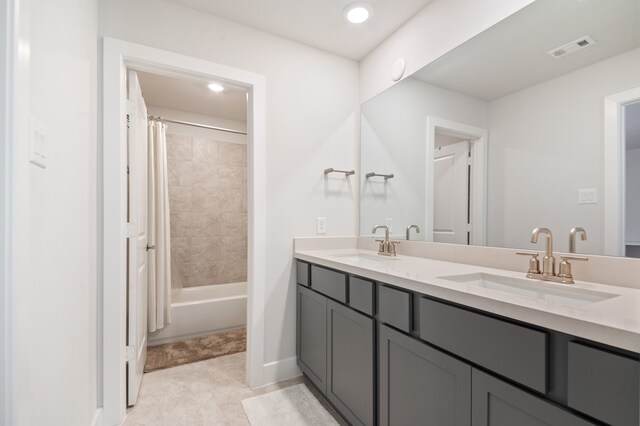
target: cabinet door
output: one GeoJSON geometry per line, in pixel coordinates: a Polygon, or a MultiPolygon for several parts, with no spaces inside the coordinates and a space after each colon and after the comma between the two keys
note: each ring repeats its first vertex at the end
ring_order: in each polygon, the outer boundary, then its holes
{"type": "Polygon", "coordinates": [[[375,416],[374,405],[374,320],[347,307],[330,300],[327,303],[327,321],[328,335],[327,358],[327,397],[338,409],[351,425],[373,425],[375,416]]]}
{"type": "Polygon", "coordinates": [[[379,387],[380,426],[423,425],[454,426],[469,426],[471,413],[471,367],[419,341],[381,324],[379,338],[379,387]]]}
{"type": "Polygon", "coordinates": [[[593,424],[555,405],[482,372],[474,369],[472,379],[473,383],[472,396],[473,403],[472,408],[473,426],[584,426],[593,424]]]}
{"type": "Polygon", "coordinates": [[[323,296],[302,286],[297,285],[297,362],[301,370],[322,392],[326,394],[326,382],[327,328],[326,313],[327,299],[323,296]]]}

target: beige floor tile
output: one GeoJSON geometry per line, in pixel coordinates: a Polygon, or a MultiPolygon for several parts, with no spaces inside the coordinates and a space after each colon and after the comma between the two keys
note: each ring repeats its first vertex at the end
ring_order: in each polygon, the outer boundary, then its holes
{"type": "Polygon", "coordinates": [[[242,400],[250,397],[297,384],[303,382],[301,377],[255,389],[248,388],[245,383],[245,367],[246,353],[244,352],[144,374],[141,388],[137,404],[128,410],[124,426],[223,426],[244,426],[249,424],[241,404],[242,400]]]}

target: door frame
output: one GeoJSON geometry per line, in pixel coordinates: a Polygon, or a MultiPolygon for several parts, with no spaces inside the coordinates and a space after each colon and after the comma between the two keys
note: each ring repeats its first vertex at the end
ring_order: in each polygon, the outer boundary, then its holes
{"type": "Polygon", "coordinates": [[[15,242],[14,226],[16,183],[16,171],[14,166],[16,162],[15,143],[17,139],[17,117],[19,113],[17,104],[18,54],[17,50],[19,13],[17,0],[6,0],[0,7],[0,59],[0,424],[15,424],[14,411],[15,392],[14,379],[14,366],[13,289],[15,285],[15,260],[14,256],[15,242]]]}
{"type": "Polygon", "coordinates": [[[248,385],[253,388],[264,384],[264,323],[266,252],[266,199],[265,195],[266,167],[266,83],[263,75],[179,54],[111,38],[103,38],[103,99],[102,182],[102,267],[103,289],[102,310],[103,334],[102,343],[103,369],[102,380],[104,425],[120,424],[125,417],[126,407],[125,347],[126,343],[126,209],[127,205],[126,178],[127,145],[126,138],[126,68],[157,73],[169,76],[197,79],[204,81],[220,80],[248,89],[247,132],[248,162],[248,278],[247,295],[247,352],[246,375],[248,385]]]}
{"type": "Polygon", "coordinates": [[[444,131],[447,135],[471,139],[472,164],[470,197],[471,219],[470,244],[483,246],[487,244],[486,226],[487,220],[487,170],[488,130],[449,120],[428,116],[427,121],[426,144],[426,218],[425,241],[433,242],[434,179],[434,167],[429,167],[434,161],[434,155],[436,131],[444,131]]]}
{"type": "Polygon", "coordinates": [[[625,244],[625,193],[626,189],[625,178],[626,171],[625,162],[625,134],[624,107],[629,104],[640,101],[640,87],[606,96],[604,102],[604,220],[604,254],[612,256],[624,256],[626,251],[625,244]]]}

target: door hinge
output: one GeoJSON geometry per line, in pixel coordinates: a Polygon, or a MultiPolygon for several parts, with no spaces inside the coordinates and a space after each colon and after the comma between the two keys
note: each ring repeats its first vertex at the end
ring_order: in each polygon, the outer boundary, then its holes
{"type": "Polygon", "coordinates": [[[132,238],[136,236],[137,234],[137,227],[136,223],[132,223],[128,222],[126,225],[127,228],[126,233],[126,237],[128,238],[132,238]]]}
{"type": "Polygon", "coordinates": [[[129,345],[131,346],[126,346],[125,349],[126,360],[127,362],[131,362],[135,360],[135,346],[129,345]]]}
{"type": "Polygon", "coordinates": [[[471,223],[467,223],[466,227],[466,231],[469,232],[473,231],[472,230],[472,225],[471,223]]]}

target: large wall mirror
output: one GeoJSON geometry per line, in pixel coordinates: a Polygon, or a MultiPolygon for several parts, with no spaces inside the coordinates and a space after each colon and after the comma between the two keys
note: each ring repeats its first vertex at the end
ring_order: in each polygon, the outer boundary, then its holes
{"type": "Polygon", "coordinates": [[[530,236],[534,227],[547,227],[553,230],[555,249],[569,252],[569,232],[573,227],[586,230],[586,241],[577,233],[576,253],[639,257],[640,244],[640,0],[539,0],[423,68],[364,104],[362,110],[360,235],[370,235],[373,225],[387,224],[395,238],[404,240],[407,227],[416,224],[422,232],[411,231],[411,239],[453,243],[531,249],[530,236]]]}

